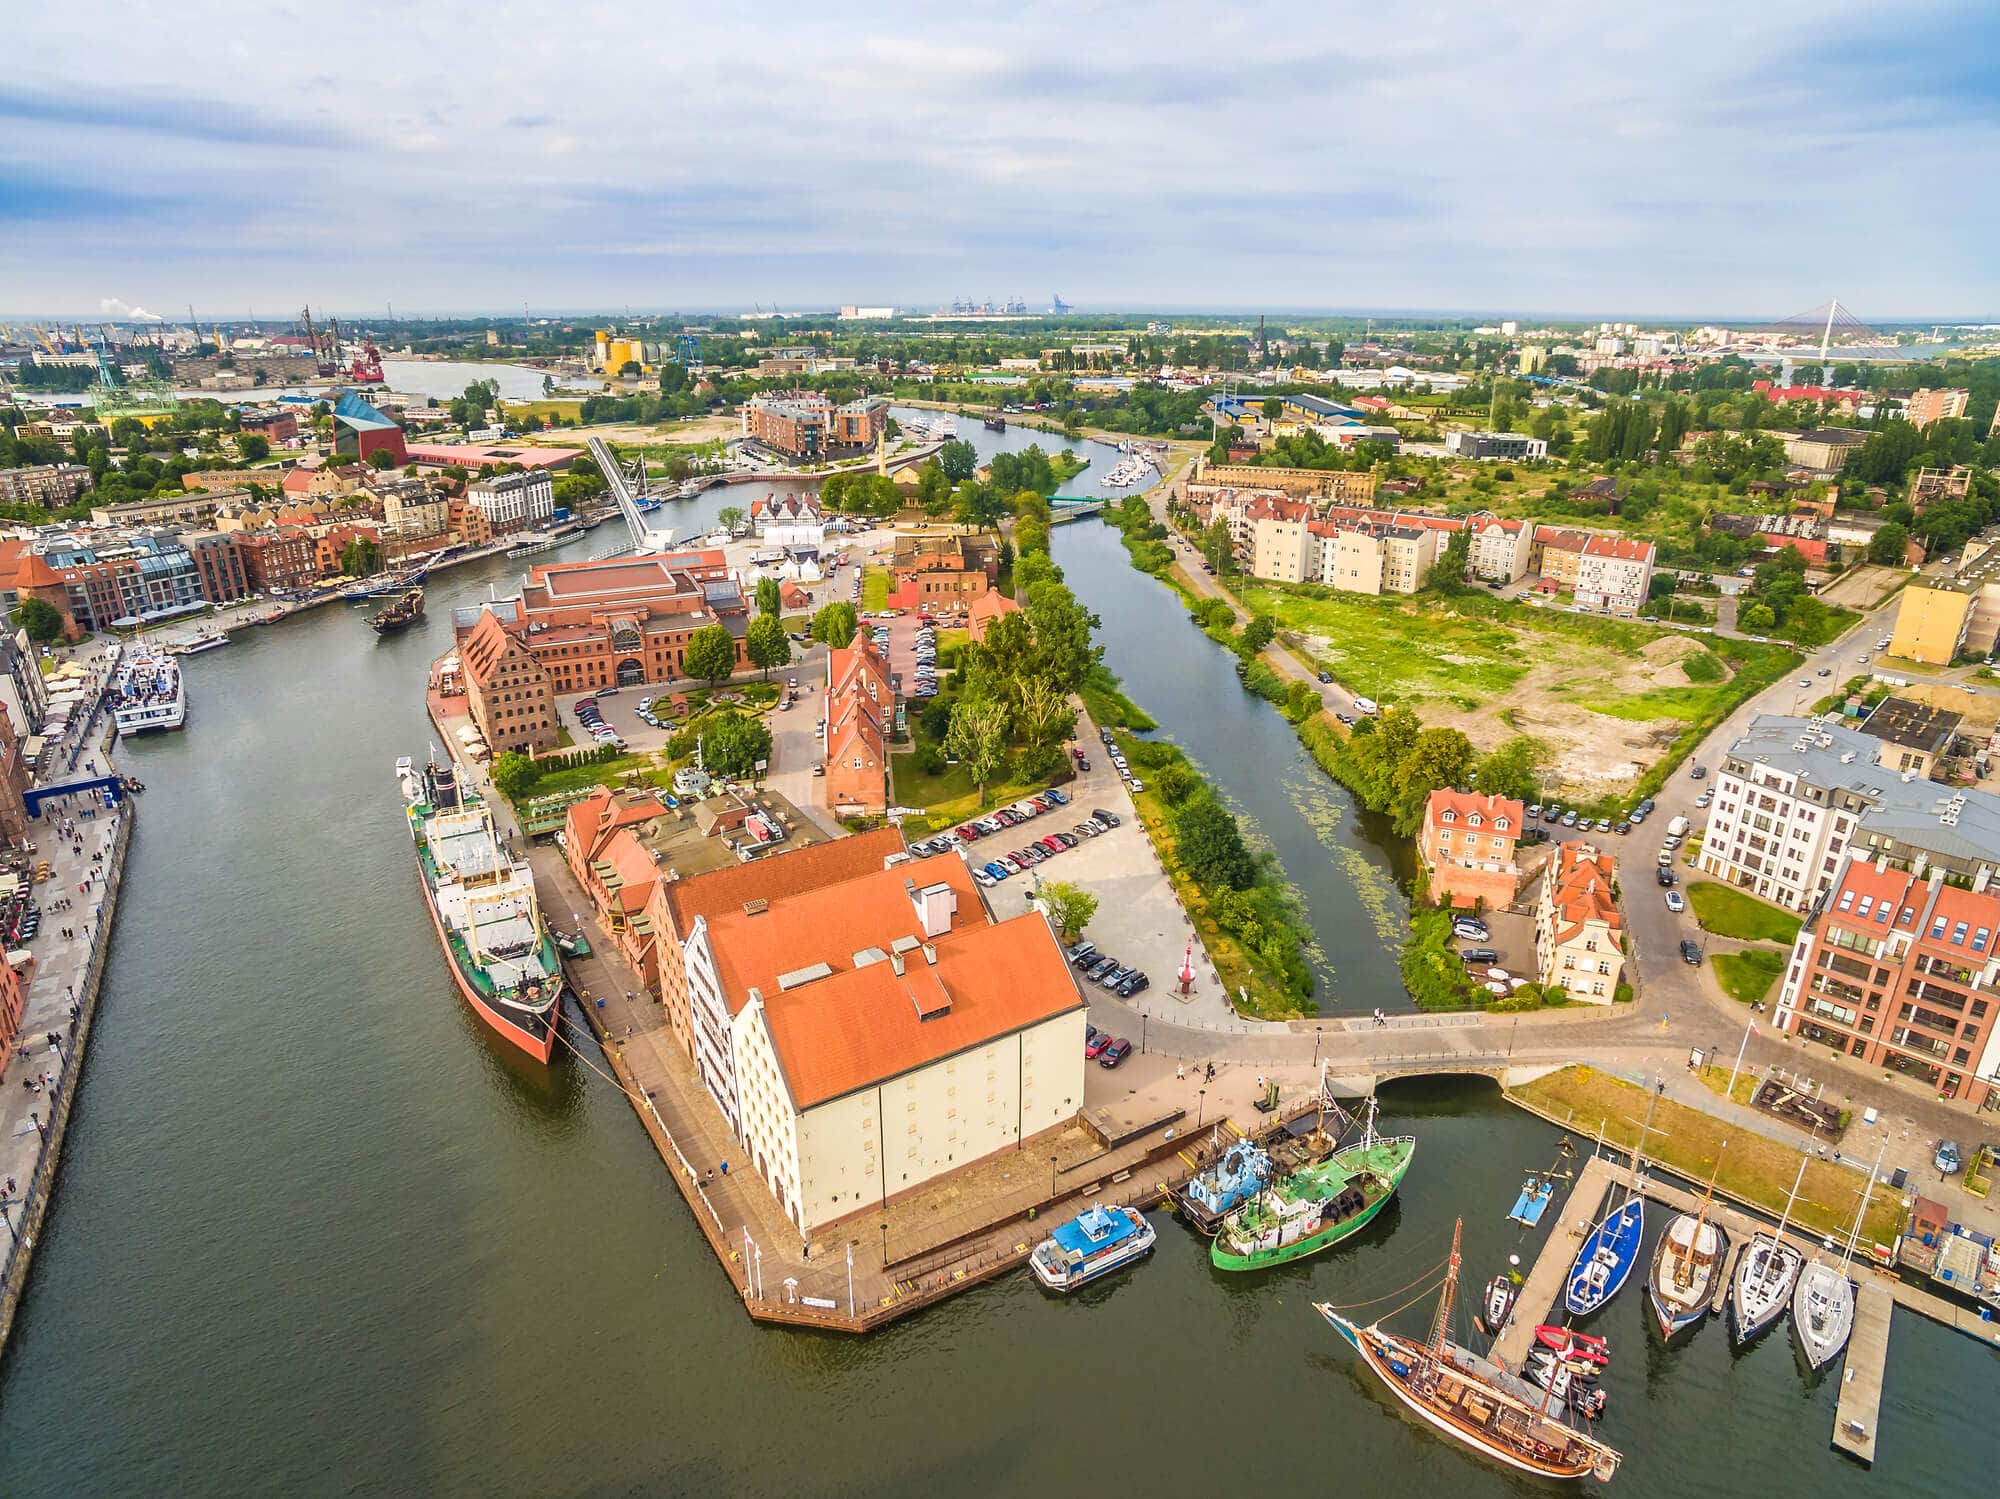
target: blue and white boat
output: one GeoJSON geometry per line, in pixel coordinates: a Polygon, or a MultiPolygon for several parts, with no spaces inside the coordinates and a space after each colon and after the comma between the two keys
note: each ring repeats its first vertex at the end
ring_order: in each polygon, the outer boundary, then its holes
{"type": "Polygon", "coordinates": [[[1260,1192],[1272,1180],[1272,1164],[1268,1152],[1250,1140],[1239,1140],[1189,1180],[1179,1195],[1179,1205],[1190,1222],[1210,1235],[1217,1231],[1228,1214],[1260,1192]]]}
{"type": "Polygon", "coordinates": [[[1096,1203],[1068,1223],[1061,1225],[1031,1253],[1032,1271],[1045,1288],[1060,1293],[1070,1292],[1149,1254],[1156,1241],[1156,1232],[1140,1212],[1128,1206],[1107,1207],[1096,1203]]]}
{"type": "Polygon", "coordinates": [[[1581,1316],[1597,1311],[1621,1290],[1637,1262],[1643,1236],[1643,1199],[1635,1192],[1594,1227],[1581,1246],[1566,1282],[1564,1303],[1571,1314],[1581,1316]]]}

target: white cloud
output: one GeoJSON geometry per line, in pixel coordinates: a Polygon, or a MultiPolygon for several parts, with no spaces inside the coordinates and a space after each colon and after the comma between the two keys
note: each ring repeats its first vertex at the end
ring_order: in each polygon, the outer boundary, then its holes
{"type": "Polygon", "coordinates": [[[106,297],[99,300],[98,306],[101,314],[116,321],[125,322],[162,322],[162,318],[142,307],[129,304],[118,298],[106,297]]]}

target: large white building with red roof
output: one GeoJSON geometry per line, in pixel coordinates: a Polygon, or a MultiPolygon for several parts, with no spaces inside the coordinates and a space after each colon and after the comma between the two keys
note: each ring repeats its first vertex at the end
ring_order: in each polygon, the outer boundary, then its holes
{"type": "Polygon", "coordinates": [[[1562,987],[1570,999],[1607,1005],[1614,1001],[1624,962],[1622,916],[1616,902],[1615,864],[1611,856],[1584,842],[1559,844],[1545,874],[1536,914],[1536,945],[1540,982],[1546,987],[1562,987]]]}
{"type": "Polygon", "coordinates": [[[673,1018],[675,985],[684,994],[696,1068],[754,1169],[805,1234],[1071,1121],[1083,1105],[1085,1004],[1050,926],[1038,911],[996,921],[961,860],[910,862],[893,829],[766,859],[753,866],[661,883],[655,902],[663,995],[673,1018]]]}

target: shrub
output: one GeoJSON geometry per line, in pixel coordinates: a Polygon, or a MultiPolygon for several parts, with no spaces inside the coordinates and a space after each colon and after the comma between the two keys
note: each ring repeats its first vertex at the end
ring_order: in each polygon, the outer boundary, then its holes
{"type": "Polygon", "coordinates": [[[1180,765],[1169,764],[1152,774],[1148,782],[1149,786],[1169,807],[1177,807],[1202,788],[1203,783],[1193,772],[1180,765]]]}
{"type": "Polygon", "coordinates": [[[941,774],[946,767],[942,753],[932,743],[921,743],[913,753],[913,762],[917,770],[925,775],[934,776],[941,774]]]}
{"type": "Polygon", "coordinates": [[[1059,745],[1049,744],[1026,747],[1017,753],[1012,763],[1012,776],[1018,782],[1024,784],[1050,781],[1060,776],[1066,767],[1067,757],[1059,745]]]}

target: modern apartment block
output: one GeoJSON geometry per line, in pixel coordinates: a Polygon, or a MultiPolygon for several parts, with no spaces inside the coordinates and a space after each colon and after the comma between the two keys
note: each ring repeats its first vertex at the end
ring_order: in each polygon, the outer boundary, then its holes
{"type": "Polygon", "coordinates": [[[1880,860],[1843,857],[1823,904],[1803,924],[1788,963],[1775,1017],[1778,1029],[1861,1062],[1910,1075],[1943,1096],[1986,1108],[2000,1087],[2000,1048],[1995,1039],[1995,1012],[2000,1006],[2000,960],[1995,940],[2000,931],[2000,893],[1967,890],[1949,882],[1941,869],[1921,875],[1880,860]]]}
{"type": "Polygon", "coordinates": [[[741,433],[787,456],[802,460],[816,460],[831,456],[859,453],[875,446],[886,431],[889,405],[882,397],[864,396],[836,407],[825,395],[808,389],[755,395],[741,409],[741,433]]]}
{"type": "Polygon", "coordinates": [[[488,535],[499,537],[525,531],[552,519],[554,511],[553,480],[546,470],[534,469],[488,477],[475,482],[466,489],[466,502],[486,519],[488,535]]]}
{"type": "Polygon", "coordinates": [[[1447,453],[1454,457],[1482,461],[1531,461],[1547,458],[1548,449],[1546,440],[1521,433],[1481,431],[1453,431],[1446,434],[1445,445],[1447,453]]]}
{"type": "Polygon", "coordinates": [[[1891,655],[1931,665],[1948,665],[1961,655],[1988,656],[2000,645],[2000,528],[1970,539],[1955,574],[1947,579],[1914,575],[1903,589],[1889,651],[1891,655]]]}
{"type": "Polygon", "coordinates": [[[1926,427],[1939,420],[1962,418],[1966,413],[1970,400],[1969,389],[1939,389],[1916,390],[1904,404],[1905,419],[1919,428],[1926,427]]]}
{"type": "Polygon", "coordinates": [[[90,469],[79,465],[59,463],[55,464],[0,469],[0,503],[39,505],[48,509],[60,509],[72,503],[92,487],[90,469]]]}
{"type": "Polygon", "coordinates": [[[2000,797],[1982,791],[1948,788],[1877,762],[1896,746],[1830,720],[1759,715],[1747,733],[1732,745],[1717,773],[1713,803],[1697,863],[1704,872],[1794,910],[1806,909],[1831,886],[1844,855],[1884,859],[1922,875],[1934,870],[1983,891],[2000,870],[2000,797]]]}

